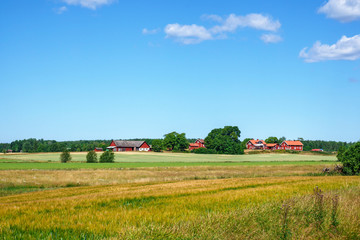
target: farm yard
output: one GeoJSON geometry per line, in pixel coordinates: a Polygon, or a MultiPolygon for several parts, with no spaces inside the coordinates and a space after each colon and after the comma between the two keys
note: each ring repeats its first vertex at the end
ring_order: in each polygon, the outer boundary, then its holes
{"type": "Polygon", "coordinates": [[[72,153],[72,163],[59,163],[59,153],[23,154],[9,154],[1,155],[0,164],[0,234],[3,239],[119,239],[250,239],[347,238],[358,239],[360,226],[360,202],[358,197],[360,193],[360,177],[325,176],[321,173],[323,168],[336,165],[336,158],[331,155],[278,154],[230,155],[209,155],[178,153],[115,153],[115,163],[85,163],[85,153],[72,153]],[[318,187],[323,191],[320,211],[316,203],[316,197],[313,193],[314,187],[318,187]],[[334,214],[334,200],[338,205],[334,214]],[[335,215],[336,226],[332,226],[335,215]]]}

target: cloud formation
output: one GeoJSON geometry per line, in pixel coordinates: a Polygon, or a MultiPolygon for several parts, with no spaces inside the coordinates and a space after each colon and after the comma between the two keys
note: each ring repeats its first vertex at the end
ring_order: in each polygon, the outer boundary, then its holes
{"type": "Polygon", "coordinates": [[[66,6],[63,6],[55,9],[54,10],[57,14],[61,14],[68,10],[66,6]]]}
{"type": "Polygon", "coordinates": [[[350,37],[342,36],[340,40],[338,40],[335,44],[331,45],[323,44],[319,41],[316,42],[311,49],[306,48],[302,49],[299,55],[300,57],[305,59],[306,62],[316,62],[330,60],[356,60],[360,58],[360,34],[350,37]]]}
{"type": "Polygon", "coordinates": [[[199,43],[205,40],[209,40],[213,38],[211,34],[205,27],[196,25],[195,24],[189,25],[181,25],[176,23],[174,24],[168,24],[165,28],[166,37],[173,38],[180,42],[184,44],[192,44],[199,43]]]}
{"type": "MultiPolygon", "coordinates": [[[[209,28],[199,25],[194,24],[190,25],[183,25],[176,23],[167,25],[164,30],[167,38],[172,38],[176,41],[180,42],[184,44],[194,44],[199,43],[206,40],[225,38],[227,33],[235,32],[239,28],[246,28],[246,27],[258,30],[268,31],[275,32],[282,26],[278,20],[273,20],[271,16],[267,16],[260,14],[250,14],[243,16],[238,16],[234,14],[230,14],[225,20],[221,17],[217,15],[203,15],[202,19],[215,21],[221,24],[209,28]]],[[[278,42],[281,37],[276,35],[275,34],[269,42],[278,42]],[[275,40],[275,36],[278,38],[275,40]]],[[[269,40],[272,37],[268,37],[269,40]]]]}
{"type": "Polygon", "coordinates": [[[276,43],[282,41],[282,37],[276,34],[264,34],[261,36],[261,40],[265,42],[266,43],[276,43]]]}
{"type": "Polygon", "coordinates": [[[114,0],[61,0],[67,4],[72,5],[80,5],[80,6],[94,10],[99,7],[103,5],[108,5],[116,1],[114,0]]]}
{"type": "Polygon", "coordinates": [[[158,33],[160,30],[159,28],[154,29],[150,29],[144,28],[142,31],[143,34],[146,35],[150,35],[158,33]]]}
{"type": "Polygon", "coordinates": [[[341,22],[348,22],[360,19],[360,0],[330,0],[327,2],[317,11],[324,14],[329,18],[332,18],[337,20],[341,22]]]}

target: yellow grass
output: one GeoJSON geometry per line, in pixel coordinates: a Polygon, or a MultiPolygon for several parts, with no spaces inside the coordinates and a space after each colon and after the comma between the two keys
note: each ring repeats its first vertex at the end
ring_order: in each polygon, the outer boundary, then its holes
{"type": "Polygon", "coordinates": [[[170,167],[125,169],[119,170],[104,170],[102,169],[76,170],[12,170],[0,171],[0,187],[15,186],[24,186],[63,187],[70,184],[75,185],[104,185],[126,183],[137,183],[173,181],[197,179],[214,179],[221,178],[244,177],[282,176],[303,175],[313,173],[320,173],[326,167],[332,168],[333,165],[324,164],[326,165],[303,165],[255,166],[209,167],[205,166],[189,167],[170,167]]]}
{"type": "MultiPolygon", "coordinates": [[[[243,237],[253,233],[261,233],[261,227],[243,223],[244,219],[248,219],[249,223],[263,221],[264,226],[271,226],[272,231],[258,235],[258,239],[264,239],[268,236],[277,236],[276,227],[280,220],[279,210],[273,210],[274,206],[280,206],[284,200],[299,198],[310,194],[316,185],[326,191],[335,191],[342,195],[341,206],[347,209],[341,211],[341,228],[356,231],[360,224],[355,225],[355,229],[349,228],[346,218],[356,221],[360,221],[359,211],[359,199],[354,200],[354,195],[359,194],[360,178],[339,176],[329,177],[319,177],[291,176],[282,177],[236,178],[231,179],[197,180],[161,183],[136,183],[105,186],[92,186],[52,190],[4,197],[0,197],[0,223],[1,233],[10,236],[17,236],[21,233],[50,233],[54,231],[61,236],[69,236],[73,234],[86,233],[90,236],[98,236],[120,238],[207,238],[212,236],[218,239],[243,237]],[[219,223],[218,230],[211,235],[206,235],[211,228],[219,223]],[[241,232],[236,227],[238,223],[244,228],[241,232]],[[218,220],[220,216],[222,221],[228,221],[227,226],[218,220]],[[241,214],[237,217],[234,213],[241,214]],[[351,193],[352,189],[356,192],[351,193]]],[[[314,228],[309,225],[309,234],[314,228]]],[[[304,231],[303,238],[309,236],[304,231]]]]}

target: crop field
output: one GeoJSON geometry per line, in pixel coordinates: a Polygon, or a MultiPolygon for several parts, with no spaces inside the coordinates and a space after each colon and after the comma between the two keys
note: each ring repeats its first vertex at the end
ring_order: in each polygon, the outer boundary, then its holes
{"type": "Polygon", "coordinates": [[[135,153],[116,153],[116,163],[100,164],[85,164],[85,153],[72,154],[74,163],[58,163],[59,154],[5,154],[0,165],[0,239],[360,239],[360,177],[332,176],[323,176],[322,169],[326,167],[332,167],[336,164],[334,156],[291,154],[263,154],[236,156],[214,155],[135,153]],[[313,194],[316,187],[324,191],[313,194]]]}

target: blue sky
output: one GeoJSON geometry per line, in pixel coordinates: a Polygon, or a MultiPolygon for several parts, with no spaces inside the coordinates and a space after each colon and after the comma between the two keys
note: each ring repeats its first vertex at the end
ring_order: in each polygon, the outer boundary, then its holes
{"type": "Polygon", "coordinates": [[[45,0],[31,1],[25,0],[14,0],[0,2],[0,74],[1,92],[0,143],[33,137],[60,140],[99,139],[118,139],[143,137],[158,138],[171,131],[185,132],[188,137],[205,137],[212,129],[230,125],[237,125],[242,132],[241,137],[265,138],[269,136],[296,138],[350,141],[359,141],[360,134],[360,0],[268,1],[264,0],[232,1],[177,1],[45,0]]]}

